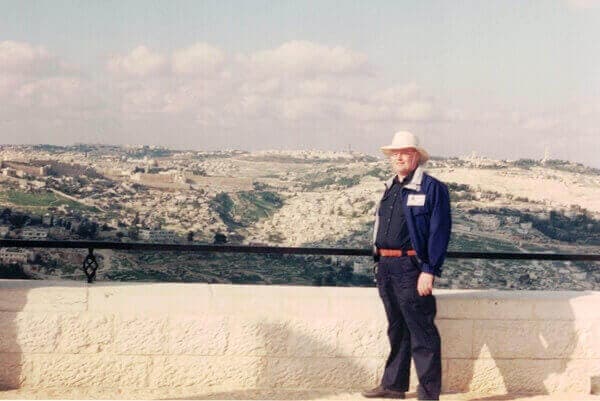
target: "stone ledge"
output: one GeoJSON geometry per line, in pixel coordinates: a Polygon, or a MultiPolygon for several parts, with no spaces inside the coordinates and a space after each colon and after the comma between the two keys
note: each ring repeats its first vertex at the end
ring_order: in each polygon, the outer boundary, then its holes
{"type": "Polygon", "coordinates": [[[87,284],[72,282],[50,281],[46,283],[46,281],[22,280],[8,280],[0,279],[0,311],[9,312],[34,311],[84,311],[87,307],[87,284]]]}
{"type": "MultiPolygon", "coordinates": [[[[375,383],[381,375],[388,349],[385,314],[375,288],[346,288],[196,284],[86,283],[0,280],[0,388],[119,388],[125,392],[150,387],[164,390],[194,386],[208,393],[214,386],[223,385],[243,391],[271,388],[303,391],[312,388],[358,389],[375,383]]],[[[436,290],[439,311],[437,321],[442,336],[444,387],[446,391],[472,391],[490,395],[528,391],[589,393],[592,388],[600,389],[600,292],[533,292],[436,290]]],[[[413,368],[412,388],[417,382],[413,368]]]]}

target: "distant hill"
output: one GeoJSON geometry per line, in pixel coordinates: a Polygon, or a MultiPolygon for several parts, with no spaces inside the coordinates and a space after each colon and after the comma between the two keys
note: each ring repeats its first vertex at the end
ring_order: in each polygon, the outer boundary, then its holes
{"type": "MultiPolygon", "coordinates": [[[[97,205],[79,210],[83,217],[106,228],[101,232],[107,240],[117,233],[126,238],[140,229],[152,227],[175,231],[183,242],[191,231],[195,241],[210,243],[218,233],[231,244],[267,244],[285,246],[370,247],[375,208],[383,190],[383,182],[392,175],[387,161],[356,152],[274,150],[254,152],[236,150],[208,151],[187,151],[145,146],[79,145],[62,147],[45,145],[5,145],[0,150],[0,158],[31,166],[51,165],[52,176],[29,184],[29,178],[4,177],[5,185],[0,188],[0,199],[11,200],[18,191],[20,200],[36,199],[36,214],[55,213],[57,218],[77,220],[77,216],[67,216],[68,208],[56,208],[56,195],[47,192],[58,187],[75,201],[97,205]],[[145,171],[148,176],[160,179],[163,172],[176,173],[181,179],[178,189],[147,186],[131,177],[133,171],[145,171]],[[81,175],[89,179],[72,179],[81,175]]],[[[458,251],[597,253],[600,242],[600,170],[577,163],[558,160],[498,160],[469,156],[465,157],[433,157],[426,167],[428,172],[448,185],[452,201],[453,231],[450,248],[458,251]]],[[[196,280],[220,282],[287,283],[313,285],[372,285],[369,259],[352,257],[288,257],[237,255],[178,256],[157,252],[136,258],[124,252],[114,252],[101,269],[106,278],[122,280],[196,280]],[[226,265],[233,260],[237,266],[226,265]]],[[[594,264],[480,260],[448,260],[439,286],[467,288],[550,288],[587,289],[600,287],[600,276],[594,264]]],[[[31,274],[71,277],[78,274],[74,264],[53,261],[52,270],[37,270],[31,274]]],[[[11,206],[18,210],[25,202],[11,202],[11,206]]]]}

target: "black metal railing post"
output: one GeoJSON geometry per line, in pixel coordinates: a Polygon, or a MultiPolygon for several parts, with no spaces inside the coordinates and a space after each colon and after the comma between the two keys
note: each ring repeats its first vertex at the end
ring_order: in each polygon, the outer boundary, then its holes
{"type": "Polygon", "coordinates": [[[98,264],[95,256],[93,253],[93,248],[89,247],[88,250],[88,254],[84,260],[83,263],[82,269],[85,274],[87,278],[88,283],[92,283],[95,279],[96,275],[96,272],[98,268],[98,264]]]}

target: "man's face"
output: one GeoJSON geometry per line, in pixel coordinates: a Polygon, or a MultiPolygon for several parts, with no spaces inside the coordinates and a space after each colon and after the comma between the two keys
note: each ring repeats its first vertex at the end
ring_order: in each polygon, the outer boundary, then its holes
{"type": "Polygon", "coordinates": [[[394,150],[388,155],[393,171],[400,176],[405,176],[411,172],[417,167],[419,160],[420,154],[413,148],[408,148],[404,149],[394,150]]]}

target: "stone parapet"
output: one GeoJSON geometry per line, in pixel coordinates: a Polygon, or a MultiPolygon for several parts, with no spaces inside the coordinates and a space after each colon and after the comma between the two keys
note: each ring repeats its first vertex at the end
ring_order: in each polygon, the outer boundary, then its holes
{"type": "MultiPolygon", "coordinates": [[[[289,390],[326,389],[352,391],[375,385],[381,374],[389,348],[383,307],[374,288],[356,288],[148,283],[83,283],[48,281],[0,280],[0,389],[21,388],[168,389],[188,387],[205,391],[245,391],[276,388],[289,390]]],[[[513,393],[589,393],[600,388],[600,292],[547,292],[456,290],[436,290],[438,305],[437,323],[442,336],[444,392],[513,393]]],[[[417,380],[413,372],[413,388],[417,380]]]]}

